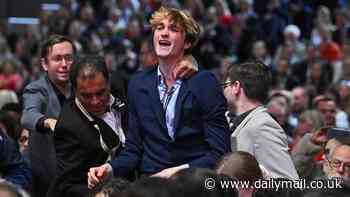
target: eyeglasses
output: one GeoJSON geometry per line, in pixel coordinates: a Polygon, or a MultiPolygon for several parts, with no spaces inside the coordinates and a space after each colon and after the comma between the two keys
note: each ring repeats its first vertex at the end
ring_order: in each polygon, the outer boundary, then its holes
{"type": "Polygon", "coordinates": [[[350,172],[350,163],[346,163],[342,161],[336,160],[331,160],[333,161],[329,161],[330,166],[335,169],[340,167],[341,165],[342,164],[343,164],[344,170],[348,172],[350,172]]]}
{"type": "Polygon", "coordinates": [[[63,58],[66,62],[70,63],[73,62],[74,56],[71,54],[67,54],[65,55],[56,55],[51,58],[52,61],[57,62],[62,62],[63,60],[63,58]]]}
{"type": "Polygon", "coordinates": [[[220,84],[223,89],[224,89],[229,86],[233,83],[233,82],[229,80],[224,82],[223,82],[220,84]]]}

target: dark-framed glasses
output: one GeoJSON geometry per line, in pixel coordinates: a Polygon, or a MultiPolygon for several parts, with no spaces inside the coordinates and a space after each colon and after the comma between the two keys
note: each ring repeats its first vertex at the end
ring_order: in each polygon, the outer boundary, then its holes
{"type": "Polygon", "coordinates": [[[70,63],[73,62],[74,56],[71,54],[67,54],[65,55],[56,55],[51,57],[51,60],[55,62],[62,62],[64,58],[65,61],[70,63]]]}
{"type": "Polygon", "coordinates": [[[350,172],[350,162],[346,162],[337,160],[330,160],[329,163],[331,167],[335,169],[338,168],[343,164],[344,170],[348,172],[350,172]]]}

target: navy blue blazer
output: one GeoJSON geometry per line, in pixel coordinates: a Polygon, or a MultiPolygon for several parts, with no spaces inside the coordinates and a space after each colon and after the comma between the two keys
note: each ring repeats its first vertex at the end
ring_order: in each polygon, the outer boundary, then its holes
{"type": "Polygon", "coordinates": [[[202,167],[211,168],[215,166],[217,162],[225,153],[229,151],[229,134],[227,122],[224,114],[226,110],[226,101],[221,88],[213,74],[207,71],[200,71],[189,79],[183,81],[176,103],[175,116],[175,135],[173,141],[168,134],[165,119],[165,114],[160,101],[157,85],[157,68],[152,70],[144,71],[134,76],[129,84],[128,93],[128,130],[125,149],[114,159],[110,163],[113,168],[114,176],[126,176],[134,170],[139,170],[143,174],[152,174],[160,171],[166,168],[173,167],[184,164],[188,164],[192,167],[202,167]]]}

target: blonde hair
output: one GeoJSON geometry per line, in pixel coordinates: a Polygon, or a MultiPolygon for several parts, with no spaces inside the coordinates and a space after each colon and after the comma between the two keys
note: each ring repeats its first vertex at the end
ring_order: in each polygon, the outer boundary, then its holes
{"type": "Polygon", "coordinates": [[[185,50],[185,53],[190,50],[194,48],[197,43],[199,39],[200,29],[199,25],[187,12],[175,8],[171,8],[165,7],[162,6],[161,8],[153,13],[150,19],[150,23],[153,31],[155,31],[156,27],[160,24],[162,20],[168,17],[176,24],[180,25],[183,28],[186,35],[185,37],[185,41],[190,43],[191,47],[190,48],[185,50]]]}

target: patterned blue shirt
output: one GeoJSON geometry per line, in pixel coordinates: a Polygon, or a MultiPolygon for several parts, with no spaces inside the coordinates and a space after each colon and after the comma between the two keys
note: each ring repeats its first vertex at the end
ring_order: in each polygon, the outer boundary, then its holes
{"type": "Polygon", "coordinates": [[[159,65],[157,70],[158,80],[158,89],[161,103],[162,103],[165,114],[166,124],[168,131],[169,136],[174,140],[175,128],[175,108],[176,102],[182,82],[181,80],[176,80],[172,86],[168,88],[166,85],[160,70],[159,65]]]}

